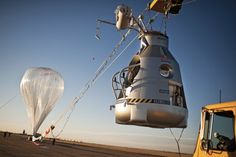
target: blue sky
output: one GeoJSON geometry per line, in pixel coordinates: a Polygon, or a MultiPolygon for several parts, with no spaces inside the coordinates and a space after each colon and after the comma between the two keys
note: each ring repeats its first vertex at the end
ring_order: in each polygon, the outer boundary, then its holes
{"type": "MultiPolygon", "coordinates": [[[[94,37],[96,30],[96,19],[115,21],[114,11],[117,5],[124,3],[131,7],[136,17],[144,9],[149,1],[145,0],[118,0],[114,1],[108,0],[90,1],[78,0],[43,0],[39,1],[33,0],[0,0],[0,105],[5,103],[17,93],[17,97],[6,106],[0,109],[0,130],[7,130],[21,133],[23,129],[30,133],[30,122],[27,117],[24,103],[19,93],[19,86],[21,78],[27,68],[43,66],[52,68],[61,73],[65,82],[65,88],[64,95],[42,125],[39,132],[43,132],[58,116],[74,97],[78,95],[83,86],[94,74],[98,67],[109,54],[121,37],[120,33],[111,26],[101,24],[102,39],[98,41],[94,37]]],[[[197,135],[200,117],[200,110],[203,105],[219,102],[219,89],[222,89],[222,101],[232,101],[236,99],[235,91],[236,87],[235,52],[236,46],[235,42],[236,14],[234,10],[235,2],[231,0],[214,2],[197,0],[193,3],[183,6],[178,16],[169,16],[167,31],[169,38],[169,50],[175,57],[180,65],[189,112],[188,126],[185,130],[181,144],[181,150],[192,153],[197,135]]],[[[133,126],[126,126],[115,124],[114,112],[109,110],[109,106],[114,104],[115,100],[111,86],[111,79],[114,73],[127,65],[139,48],[139,43],[137,39],[127,50],[96,83],[86,94],[77,105],[67,126],[61,136],[62,138],[73,139],[81,141],[110,144],[135,147],[176,151],[177,147],[168,129],[157,129],[133,126]]],[[[160,29],[161,15],[153,25],[153,29],[160,29]]],[[[136,35],[134,31],[126,40],[126,44],[136,35]]],[[[181,129],[173,129],[177,136],[181,129]]],[[[153,11],[145,17],[154,15],[153,11]]],[[[62,121],[58,128],[64,123],[62,121]]]]}

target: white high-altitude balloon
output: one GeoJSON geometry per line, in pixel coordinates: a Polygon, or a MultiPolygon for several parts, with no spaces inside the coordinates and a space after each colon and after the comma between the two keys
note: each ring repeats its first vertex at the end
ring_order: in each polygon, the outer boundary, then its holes
{"type": "Polygon", "coordinates": [[[20,91],[26,105],[28,116],[31,121],[33,134],[34,135],[36,134],[40,126],[49,113],[54,107],[57,100],[62,96],[64,89],[64,81],[60,74],[57,72],[49,68],[39,67],[37,68],[31,68],[27,70],[26,71],[23,76],[20,85],[20,91]]]}

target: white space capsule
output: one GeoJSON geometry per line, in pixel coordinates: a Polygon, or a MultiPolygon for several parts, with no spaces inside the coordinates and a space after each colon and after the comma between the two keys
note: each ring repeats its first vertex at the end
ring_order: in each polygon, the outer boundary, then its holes
{"type": "Polygon", "coordinates": [[[168,49],[168,37],[160,32],[145,32],[141,38],[141,49],[139,53],[135,55],[128,66],[115,74],[112,79],[112,85],[116,98],[115,111],[116,123],[122,124],[144,126],[159,128],[186,128],[187,126],[188,111],[185,98],[184,91],[179,66],[177,62],[168,49]]]}

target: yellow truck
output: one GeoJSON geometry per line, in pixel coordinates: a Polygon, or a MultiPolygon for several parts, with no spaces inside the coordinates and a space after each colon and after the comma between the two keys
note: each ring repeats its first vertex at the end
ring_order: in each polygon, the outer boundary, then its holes
{"type": "Polygon", "coordinates": [[[236,101],[232,101],[234,102],[227,102],[215,104],[208,105],[202,108],[201,117],[201,122],[198,135],[196,146],[193,157],[236,157],[236,147],[235,143],[236,143],[235,139],[236,133],[236,124],[235,120],[236,112],[236,101]]]}
{"type": "MultiPolygon", "coordinates": [[[[236,113],[236,101],[232,102],[228,102],[208,105],[202,108],[201,117],[201,124],[199,130],[198,137],[195,150],[193,156],[196,157],[236,157],[236,145],[235,147],[236,125],[235,119],[236,113]]],[[[178,14],[181,8],[183,0],[153,0],[149,5],[149,9],[157,12],[165,14],[167,16],[169,13],[174,14],[178,14]]]]}

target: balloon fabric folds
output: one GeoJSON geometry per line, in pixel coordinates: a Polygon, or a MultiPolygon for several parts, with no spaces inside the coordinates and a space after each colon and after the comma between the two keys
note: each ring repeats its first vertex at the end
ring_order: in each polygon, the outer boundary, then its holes
{"type": "Polygon", "coordinates": [[[40,126],[49,113],[54,107],[58,99],[62,96],[64,89],[64,81],[60,74],[57,72],[49,68],[40,67],[38,68],[31,68],[27,70],[26,71],[23,76],[20,85],[20,91],[26,105],[27,112],[28,116],[31,121],[33,134],[34,135],[36,134],[40,126]]]}

